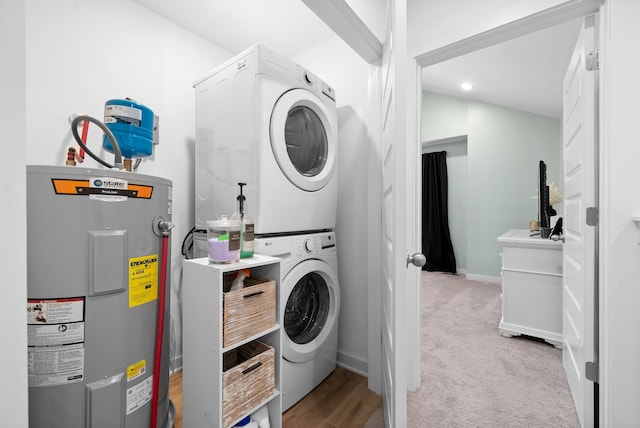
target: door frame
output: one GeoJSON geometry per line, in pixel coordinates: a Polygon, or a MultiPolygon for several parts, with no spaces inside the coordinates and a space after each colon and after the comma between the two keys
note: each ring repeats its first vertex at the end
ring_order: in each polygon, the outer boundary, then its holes
{"type": "MultiPolygon", "coordinates": [[[[568,0],[566,2],[505,24],[418,55],[411,59],[417,64],[419,72],[414,91],[408,91],[421,97],[422,89],[420,77],[421,69],[450,59],[510,40],[566,22],[598,12],[603,4],[603,0],[568,0]]],[[[418,326],[417,332],[411,331],[413,340],[409,341],[408,373],[407,382],[410,390],[414,390],[420,387],[422,370],[421,359],[420,312],[420,287],[413,290],[409,290],[407,298],[410,303],[412,298],[415,303],[408,306],[409,310],[408,315],[409,325],[418,326]]],[[[415,134],[413,140],[415,146],[420,146],[421,123],[421,108],[415,108],[416,114],[411,116],[416,123],[407,129],[414,130],[415,134]]],[[[417,204],[416,208],[421,207],[421,200],[422,188],[420,176],[420,168],[417,168],[415,177],[416,187],[415,200],[417,204]]],[[[421,220],[422,216],[420,210],[416,209],[416,234],[412,239],[419,240],[422,234],[421,220]]],[[[407,246],[411,246],[412,242],[408,241],[407,246]]],[[[599,403],[602,410],[603,401],[599,403]]],[[[415,248],[420,248],[419,242],[415,248]]]]}

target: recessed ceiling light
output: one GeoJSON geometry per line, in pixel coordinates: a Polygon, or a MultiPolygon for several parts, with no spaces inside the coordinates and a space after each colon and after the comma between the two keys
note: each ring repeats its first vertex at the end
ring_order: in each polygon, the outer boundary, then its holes
{"type": "Polygon", "coordinates": [[[464,82],[460,84],[460,88],[465,91],[469,91],[473,89],[473,84],[469,82],[464,82]]]}

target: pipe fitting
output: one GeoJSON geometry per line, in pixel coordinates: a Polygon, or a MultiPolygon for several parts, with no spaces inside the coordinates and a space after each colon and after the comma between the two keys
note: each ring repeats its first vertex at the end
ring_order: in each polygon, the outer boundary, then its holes
{"type": "Polygon", "coordinates": [[[75,148],[71,147],[68,148],[68,149],[66,162],[64,163],[68,166],[76,166],[76,159],[75,161],[76,152],[75,148]]]}
{"type": "Polygon", "coordinates": [[[165,220],[160,220],[157,225],[159,230],[162,235],[163,236],[167,236],[170,234],[170,230],[174,228],[175,224],[165,220]]]}

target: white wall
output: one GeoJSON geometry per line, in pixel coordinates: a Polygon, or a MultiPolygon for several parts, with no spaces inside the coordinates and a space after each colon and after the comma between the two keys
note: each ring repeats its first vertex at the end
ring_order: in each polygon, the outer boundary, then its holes
{"type": "Polygon", "coordinates": [[[307,50],[293,59],[335,88],[339,130],[338,163],[338,207],[336,231],[341,297],[341,306],[339,324],[339,363],[365,375],[367,371],[367,333],[368,265],[366,257],[368,246],[378,244],[368,240],[367,227],[367,211],[369,187],[368,180],[368,159],[371,142],[366,125],[368,102],[368,64],[357,55],[337,36],[307,50]]]}
{"type": "Polygon", "coordinates": [[[4,163],[0,171],[1,182],[0,193],[3,207],[0,211],[0,224],[2,228],[2,257],[0,263],[2,275],[2,317],[5,326],[0,330],[1,356],[3,374],[0,386],[0,413],[3,427],[27,428],[28,422],[27,391],[27,328],[24,310],[27,298],[26,285],[26,218],[25,135],[25,3],[21,0],[4,0],[0,6],[0,88],[3,100],[0,104],[0,138],[2,142],[4,163]]]}
{"type": "MultiPolygon", "coordinates": [[[[172,249],[171,253],[172,283],[171,307],[172,335],[171,359],[179,358],[172,367],[181,367],[181,324],[180,295],[182,257],[180,253],[182,239],[194,224],[194,180],[195,102],[194,91],[191,85],[194,80],[232,55],[129,0],[80,2],[72,0],[33,0],[26,3],[26,97],[27,103],[26,164],[63,165],[66,148],[72,143],[68,120],[70,113],[86,113],[102,120],[104,104],[108,99],[130,97],[152,109],[160,118],[160,141],[153,156],[144,160],[137,172],[171,179],[173,183],[173,222],[177,225],[172,232],[172,249]]],[[[89,148],[101,153],[100,131],[94,126],[89,139],[89,148]]],[[[87,156],[84,166],[101,167],[87,156]]],[[[103,152],[105,159],[112,163],[113,155],[103,152]]]]}
{"type": "Polygon", "coordinates": [[[605,403],[603,427],[624,427],[637,426],[640,419],[640,343],[639,331],[640,321],[640,288],[637,283],[640,276],[640,229],[630,218],[640,215],[640,196],[638,191],[640,147],[637,141],[640,106],[640,91],[637,86],[632,84],[640,74],[640,57],[630,53],[637,52],[637,45],[640,35],[637,19],[640,15],[640,2],[633,0],[608,0],[604,31],[609,40],[602,48],[603,109],[602,116],[603,121],[600,164],[602,169],[601,196],[601,265],[600,285],[603,297],[601,301],[601,340],[604,345],[604,353],[600,355],[601,363],[601,398],[605,403]]]}
{"type": "Polygon", "coordinates": [[[386,4],[388,0],[345,0],[348,5],[373,33],[379,41],[383,41],[386,29],[386,18],[385,16],[387,8],[386,4]]]}

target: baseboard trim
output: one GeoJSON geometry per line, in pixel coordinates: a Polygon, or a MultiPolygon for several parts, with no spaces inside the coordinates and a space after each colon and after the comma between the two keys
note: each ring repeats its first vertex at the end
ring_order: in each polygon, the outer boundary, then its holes
{"type": "Polygon", "coordinates": [[[482,275],[470,274],[466,274],[466,279],[471,280],[486,282],[496,283],[500,284],[501,282],[501,278],[499,277],[495,277],[482,275]]]}
{"type": "Polygon", "coordinates": [[[342,367],[346,369],[356,373],[364,377],[368,377],[368,362],[352,355],[338,351],[337,358],[337,364],[342,367]]]}

